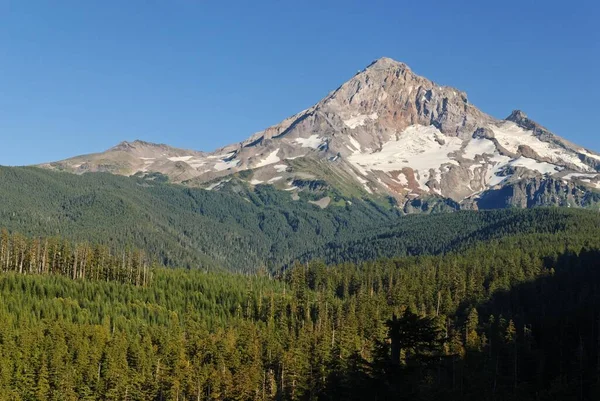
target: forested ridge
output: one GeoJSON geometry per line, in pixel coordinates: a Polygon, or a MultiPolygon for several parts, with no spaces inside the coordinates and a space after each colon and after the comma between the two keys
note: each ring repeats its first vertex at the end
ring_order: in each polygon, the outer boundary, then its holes
{"type": "Polygon", "coordinates": [[[133,246],[156,256],[161,263],[170,266],[211,269],[223,268],[240,272],[253,272],[261,268],[274,269],[290,262],[308,250],[332,240],[360,233],[366,229],[390,223],[399,213],[390,206],[385,207],[357,199],[351,205],[323,210],[307,202],[293,202],[289,193],[266,186],[258,186],[254,191],[240,186],[237,191],[208,191],[133,177],[123,177],[100,173],[77,175],[47,171],[36,168],[0,167],[0,225],[12,232],[20,232],[28,236],[59,236],[75,242],[87,242],[118,248],[133,246]]]}
{"type": "Polygon", "coordinates": [[[60,237],[75,243],[89,243],[107,246],[111,249],[137,248],[164,265],[179,267],[210,269],[224,269],[251,274],[260,270],[277,271],[297,260],[304,262],[317,258],[330,263],[371,260],[383,257],[446,253],[470,244],[513,233],[526,232],[551,232],[565,230],[592,229],[600,224],[600,215],[591,211],[563,209],[503,210],[476,213],[471,211],[430,215],[401,216],[398,210],[384,200],[354,199],[350,202],[339,200],[325,210],[304,200],[294,201],[287,192],[260,185],[252,189],[235,184],[226,191],[210,191],[185,187],[137,177],[122,177],[100,173],[77,175],[47,171],[35,168],[0,168],[0,227],[32,237],[60,237]]]}
{"type": "Polygon", "coordinates": [[[294,265],[273,278],[266,274],[245,275],[210,271],[156,268],[147,286],[51,274],[2,273],[0,281],[0,400],[350,400],[354,399],[459,400],[593,400],[599,397],[600,287],[600,235],[588,225],[586,214],[579,218],[547,232],[525,232],[489,239],[446,254],[383,259],[369,262],[328,265],[318,261],[294,265]]]}
{"type": "Polygon", "coordinates": [[[400,256],[439,254],[465,249],[478,243],[517,234],[553,234],[596,235],[600,226],[600,213],[587,210],[559,208],[534,208],[485,211],[476,212],[466,211],[428,215],[414,215],[404,216],[390,224],[365,231],[355,237],[337,238],[323,246],[310,250],[299,258],[304,261],[318,258],[330,263],[349,261],[355,262],[400,256]]]}

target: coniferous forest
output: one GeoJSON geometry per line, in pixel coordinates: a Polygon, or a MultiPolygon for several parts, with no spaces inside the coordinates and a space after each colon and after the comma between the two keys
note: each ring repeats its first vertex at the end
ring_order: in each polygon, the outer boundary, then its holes
{"type": "MultiPolygon", "coordinates": [[[[454,243],[451,250],[355,262],[326,263],[315,259],[274,270],[254,269],[255,273],[239,274],[215,270],[158,267],[143,251],[72,242],[58,237],[29,237],[3,230],[0,240],[0,400],[9,400],[457,400],[595,400],[600,396],[600,239],[595,212],[543,209],[505,213],[494,230],[482,228],[480,235],[454,243]]],[[[373,247],[390,247],[397,235],[375,235],[373,247]]],[[[439,216],[424,216],[435,224],[439,216]]],[[[465,213],[465,221],[474,218],[472,213],[465,213]]]]}
{"type": "Polygon", "coordinates": [[[597,211],[554,208],[461,212],[403,216],[388,198],[339,200],[325,210],[264,185],[251,189],[236,186],[215,192],[172,185],[158,181],[101,174],[70,175],[29,168],[0,168],[0,216],[3,227],[0,231],[0,400],[395,400],[594,400],[600,397],[600,229],[600,216],[597,211]]]}

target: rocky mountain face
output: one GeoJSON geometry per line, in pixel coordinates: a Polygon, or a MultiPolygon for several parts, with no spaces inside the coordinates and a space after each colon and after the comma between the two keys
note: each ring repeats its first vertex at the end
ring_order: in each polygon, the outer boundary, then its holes
{"type": "Polygon", "coordinates": [[[600,155],[573,144],[552,133],[519,111],[514,111],[505,120],[497,120],[470,104],[465,93],[451,87],[439,85],[412,72],[408,66],[387,57],[374,62],[315,105],[275,125],[253,135],[244,142],[227,146],[210,153],[183,150],[139,141],[122,143],[103,153],[76,157],[64,161],[46,164],[41,167],[73,172],[104,171],[124,175],[162,173],[174,182],[216,190],[232,179],[246,181],[249,185],[270,184],[297,196],[297,192],[331,187],[348,196],[390,196],[408,212],[449,208],[529,207],[538,205],[587,206],[595,203],[600,185],[600,155]]]}
{"type": "Polygon", "coordinates": [[[174,182],[182,182],[198,175],[197,169],[206,157],[206,153],[174,148],[163,144],[156,144],[137,140],[133,142],[122,142],[104,152],[74,157],[67,160],[39,165],[40,167],[81,174],[88,172],[104,172],[127,176],[136,174],[159,173],[166,175],[174,182]]]}

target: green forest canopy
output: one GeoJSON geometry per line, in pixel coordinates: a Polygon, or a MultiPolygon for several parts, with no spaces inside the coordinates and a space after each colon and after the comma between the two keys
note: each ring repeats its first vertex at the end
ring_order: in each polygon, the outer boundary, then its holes
{"type": "Polygon", "coordinates": [[[293,201],[289,193],[277,190],[270,186],[258,186],[253,190],[241,186],[225,191],[207,191],[132,177],[123,177],[99,173],[77,175],[47,171],[35,168],[14,168],[0,167],[0,223],[11,232],[19,232],[29,237],[60,237],[75,243],[86,242],[120,250],[130,247],[142,250],[162,264],[170,266],[209,269],[224,269],[246,273],[261,270],[274,272],[298,260],[304,262],[317,258],[333,263],[368,260],[395,256],[445,253],[475,242],[513,233],[528,232],[550,233],[563,230],[594,230],[600,221],[600,214],[585,210],[547,209],[444,213],[428,216],[419,215],[403,216],[390,203],[356,199],[323,209],[307,202],[293,201]]]}
{"type": "MultiPolygon", "coordinates": [[[[0,278],[0,400],[210,400],[446,399],[450,400],[543,399],[597,399],[600,390],[598,376],[600,300],[600,236],[593,230],[586,213],[570,215],[563,214],[545,230],[530,231],[530,213],[513,220],[506,233],[441,255],[406,256],[359,263],[347,262],[328,266],[321,262],[293,265],[276,278],[261,274],[244,275],[214,271],[155,268],[148,283],[99,277],[64,274],[61,270],[36,273],[18,269],[19,257],[10,257],[0,278]]],[[[34,246],[34,239],[24,242],[34,246]]]]}

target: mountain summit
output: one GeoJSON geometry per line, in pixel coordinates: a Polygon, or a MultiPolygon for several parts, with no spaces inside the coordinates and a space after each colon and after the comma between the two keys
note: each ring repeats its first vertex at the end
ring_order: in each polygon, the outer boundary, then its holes
{"type": "Polygon", "coordinates": [[[466,93],[452,87],[439,85],[414,73],[406,64],[381,57],[310,108],[253,135],[245,141],[224,147],[212,153],[195,152],[141,142],[123,143],[103,153],[78,157],[42,166],[75,172],[104,171],[127,175],[157,172],[167,175],[172,181],[213,189],[234,176],[252,185],[271,184],[292,192],[306,190],[315,182],[324,182],[352,196],[388,195],[394,197],[400,205],[424,207],[425,203],[444,202],[455,207],[502,207],[512,205],[525,207],[546,204],[581,206],[589,202],[589,194],[600,188],[600,155],[575,145],[552,133],[516,109],[504,120],[499,120],[481,111],[468,102],[466,93]]]}

